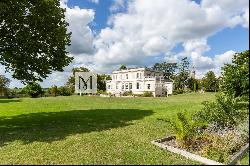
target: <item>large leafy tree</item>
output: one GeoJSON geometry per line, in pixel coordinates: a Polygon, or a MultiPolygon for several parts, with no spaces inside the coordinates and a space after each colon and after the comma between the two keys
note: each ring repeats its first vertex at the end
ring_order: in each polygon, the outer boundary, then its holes
{"type": "Polygon", "coordinates": [[[21,80],[24,82],[41,81],[54,70],[59,71],[63,71],[63,67],[67,66],[72,61],[72,57],[67,56],[66,48],[70,42],[70,33],[67,33],[67,27],[68,23],[64,20],[65,16],[64,14],[65,10],[60,7],[60,0],[0,0],[0,7],[0,64],[4,65],[7,71],[12,71],[14,78],[21,80]]]}
{"type": "Polygon", "coordinates": [[[5,94],[9,85],[10,81],[10,80],[3,75],[0,75],[0,95],[3,94],[5,94]]]}
{"type": "Polygon", "coordinates": [[[184,89],[185,86],[188,86],[188,82],[190,70],[189,68],[190,62],[189,62],[187,57],[186,57],[184,58],[183,58],[178,66],[179,71],[176,77],[175,78],[175,88],[178,89],[184,89]]]}
{"type": "Polygon", "coordinates": [[[210,92],[218,91],[219,86],[219,82],[215,75],[213,71],[209,71],[205,74],[205,78],[204,76],[202,80],[202,85],[203,85],[206,91],[212,91],[210,92]]]}
{"type": "Polygon", "coordinates": [[[174,78],[174,74],[177,68],[178,68],[177,63],[170,63],[164,62],[162,63],[155,63],[155,64],[152,69],[154,70],[161,71],[164,73],[164,77],[169,79],[169,78],[173,79],[174,78]]]}
{"type": "Polygon", "coordinates": [[[28,83],[23,89],[24,92],[29,95],[33,98],[37,97],[43,93],[43,91],[41,87],[38,83],[34,82],[30,82],[32,83],[28,83]]]}
{"type": "Polygon", "coordinates": [[[221,86],[223,91],[227,94],[233,95],[234,97],[245,96],[249,96],[249,50],[248,50],[238,53],[235,54],[232,60],[232,64],[225,64],[223,68],[222,69],[222,75],[223,77],[222,86],[221,86]]]}
{"type": "Polygon", "coordinates": [[[119,69],[120,70],[126,70],[128,68],[123,64],[122,64],[119,69]]]}
{"type": "Polygon", "coordinates": [[[97,89],[100,90],[106,91],[106,80],[111,80],[111,79],[110,75],[104,74],[98,74],[97,77],[97,89]]]}

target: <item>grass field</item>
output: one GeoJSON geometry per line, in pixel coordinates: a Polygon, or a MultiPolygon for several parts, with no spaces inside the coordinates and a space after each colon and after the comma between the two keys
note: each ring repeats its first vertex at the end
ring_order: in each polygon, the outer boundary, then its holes
{"type": "Polygon", "coordinates": [[[158,120],[164,118],[172,119],[176,113],[185,109],[189,112],[193,112],[198,110],[202,107],[201,102],[205,100],[214,100],[214,93],[206,93],[204,94],[188,94],[173,96],[166,98],[120,98],[82,97],[78,96],[62,97],[39,98],[33,99],[29,98],[17,99],[0,99],[0,164],[199,164],[178,155],[164,151],[157,147],[151,144],[152,140],[163,137],[172,133],[169,123],[158,120]]]}

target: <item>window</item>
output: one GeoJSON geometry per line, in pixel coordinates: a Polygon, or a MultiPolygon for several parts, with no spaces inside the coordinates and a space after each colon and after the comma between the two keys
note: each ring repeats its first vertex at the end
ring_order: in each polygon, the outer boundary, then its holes
{"type": "Polygon", "coordinates": [[[137,73],[137,77],[135,78],[139,78],[139,73],[137,73]]]}
{"type": "Polygon", "coordinates": [[[113,74],[113,77],[112,75],[114,81],[115,77],[113,74]]]}
{"type": "Polygon", "coordinates": [[[126,74],[126,79],[128,79],[128,74],[126,74]]]}
{"type": "Polygon", "coordinates": [[[117,79],[117,74],[116,76],[116,81],[117,79]]]}
{"type": "Polygon", "coordinates": [[[122,85],[122,89],[124,89],[124,85],[122,85]]]}
{"type": "Polygon", "coordinates": [[[108,89],[111,89],[111,87],[112,86],[108,85],[108,89]]]}
{"type": "Polygon", "coordinates": [[[118,89],[118,84],[116,84],[116,89],[118,89]]]}
{"type": "Polygon", "coordinates": [[[138,82],[136,85],[137,89],[141,88],[140,87],[138,82]]]}
{"type": "Polygon", "coordinates": [[[140,78],[143,78],[141,76],[143,75],[140,73],[140,78]]]}
{"type": "Polygon", "coordinates": [[[147,89],[150,89],[150,84],[147,84],[147,89]]]}
{"type": "Polygon", "coordinates": [[[132,89],[132,83],[129,83],[129,89],[132,89]]]}
{"type": "Polygon", "coordinates": [[[128,89],[128,84],[127,85],[126,83],[125,88],[128,89]]]}

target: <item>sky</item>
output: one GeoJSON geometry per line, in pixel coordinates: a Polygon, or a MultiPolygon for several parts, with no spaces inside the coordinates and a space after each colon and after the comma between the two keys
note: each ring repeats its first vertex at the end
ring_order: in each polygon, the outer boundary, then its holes
{"type": "MultiPolygon", "coordinates": [[[[213,70],[218,77],[221,73],[221,67],[226,63],[231,63],[232,57],[236,52],[240,52],[249,49],[249,0],[243,0],[158,0],[61,0],[61,7],[66,9],[65,17],[69,24],[68,31],[72,32],[71,39],[71,45],[67,50],[74,59],[70,65],[64,68],[64,72],[54,72],[40,84],[44,87],[49,87],[53,85],[61,86],[65,84],[68,78],[71,74],[71,68],[83,66],[97,73],[110,73],[124,63],[128,67],[137,67],[152,66],[157,62],[178,62],[184,57],[188,57],[191,63],[195,68],[197,78],[202,78],[206,72],[213,70]]],[[[4,67],[0,65],[0,74],[4,74],[11,79],[10,87],[23,87],[20,81],[11,78],[11,73],[4,73],[4,67]]]]}

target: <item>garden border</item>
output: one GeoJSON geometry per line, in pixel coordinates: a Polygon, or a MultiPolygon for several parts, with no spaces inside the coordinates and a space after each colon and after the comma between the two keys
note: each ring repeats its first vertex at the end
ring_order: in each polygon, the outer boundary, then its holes
{"type": "Polygon", "coordinates": [[[163,144],[161,143],[172,139],[176,139],[175,138],[174,136],[169,136],[161,139],[153,140],[151,143],[165,150],[167,150],[171,152],[179,154],[185,157],[193,160],[198,161],[206,165],[235,165],[240,158],[241,160],[241,158],[244,154],[249,148],[249,143],[241,148],[239,152],[234,155],[231,159],[231,160],[228,164],[222,163],[206,158],[199,155],[194,154],[189,152],[188,151],[177,148],[163,144]]]}

